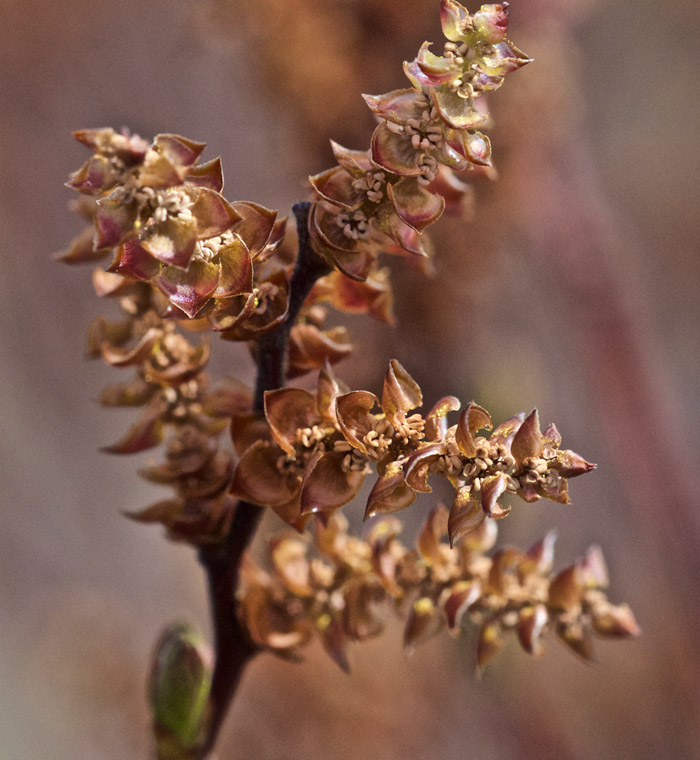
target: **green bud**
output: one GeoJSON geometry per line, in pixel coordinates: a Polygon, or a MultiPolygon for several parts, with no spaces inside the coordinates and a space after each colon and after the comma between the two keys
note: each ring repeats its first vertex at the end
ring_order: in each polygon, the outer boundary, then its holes
{"type": "Polygon", "coordinates": [[[186,623],[178,623],[167,627],[156,644],[149,684],[149,695],[160,756],[178,757],[173,752],[176,746],[185,751],[194,748],[200,740],[206,715],[211,682],[213,656],[210,648],[199,632],[186,623]]]}

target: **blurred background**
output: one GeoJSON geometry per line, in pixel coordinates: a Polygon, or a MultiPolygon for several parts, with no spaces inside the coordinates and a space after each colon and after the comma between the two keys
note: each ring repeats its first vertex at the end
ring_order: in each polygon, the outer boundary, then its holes
{"type": "MultiPolygon", "coordinates": [[[[359,350],[337,369],[350,386],[378,390],[389,358],[401,360],[421,384],[428,404],[447,393],[482,402],[499,419],[538,405],[544,424],[555,419],[567,445],[600,465],[595,473],[572,484],[573,505],[522,504],[502,526],[500,540],[526,547],[557,526],[559,568],[597,541],[603,546],[612,573],[611,599],[630,602],[644,631],[640,640],[598,643],[596,664],[584,665],[550,637],[546,657],[534,661],[511,642],[481,679],[474,677],[474,640],[440,636],[403,658],[400,622],[389,620],[383,637],[352,649],[353,674],[348,678],[316,647],[301,666],[261,656],[248,668],[218,747],[218,758],[542,759],[691,758],[700,754],[699,574],[700,511],[694,483],[700,422],[698,348],[700,257],[697,29],[700,7],[694,0],[512,0],[509,37],[536,61],[510,77],[489,102],[496,125],[491,134],[499,180],[476,183],[476,216],[469,224],[446,218],[435,226],[436,276],[431,280],[393,260],[398,329],[364,319],[349,319],[359,350]]],[[[331,165],[330,137],[356,149],[367,146],[373,123],[359,96],[405,86],[399,63],[412,58],[423,39],[440,40],[438,0],[146,0],[0,1],[0,230],[3,247],[0,283],[3,525],[0,541],[0,758],[146,758],[150,743],[144,684],[152,645],[164,624],[184,616],[208,630],[204,581],[191,551],[120,515],[160,497],[160,492],[135,478],[136,460],[104,456],[97,449],[118,439],[133,419],[128,412],[102,410],[95,400],[116,372],[84,359],[84,330],[103,307],[92,294],[89,270],[63,267],[49,258],[81,228],[66,206],[73,195],[61,185],[88,153],[69,136],[73,128],[126,125],[146,137],[169,130],[209,143],[205,158],[223,155],[227,198],[253,200],[283,212],[306,194],[305,177],[331,165]]],[[[216,366],[250,381],[253,371],[245,350],[221,344],[216,366]]],[[[413,529],[434,502],[426,496],[411,512],[413,529]]],[[[359,520],[361,504],[345,509],[359,520]]],[[[270,515],[265,530],[281,527],[270,515]]]]}

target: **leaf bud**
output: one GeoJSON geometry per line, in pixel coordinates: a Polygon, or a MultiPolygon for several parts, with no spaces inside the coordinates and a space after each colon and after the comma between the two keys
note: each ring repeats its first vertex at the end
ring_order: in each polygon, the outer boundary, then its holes
{"type": "Polygon", "coordinates": [[[188,751],[196,747],[201,737],[206,718],[213,664],[212,651],[199,632],[187,623],[175,623],[166,628],[156,644],[149,682],[149,699],[153,715],[158,755],[160,760],[173,760],[187,757],[188,751]]]}

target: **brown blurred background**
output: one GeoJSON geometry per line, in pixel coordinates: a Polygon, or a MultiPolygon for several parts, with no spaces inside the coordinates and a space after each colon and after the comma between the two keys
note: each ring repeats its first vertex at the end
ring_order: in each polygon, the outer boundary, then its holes
{"type": "MultiPolygon", "coordinates": [[[[469,226],[448,218],[436,225],[436,277],[430,282],[394,261],[399,328],[350,319],[361,352],[338,369],[351,386],[377,389],[389,358],[397,356],[421,382],[428,403],[447,393],[481,401],[499,418],[538,404],[544,423],[555,419],[567,445],[600,464],[596,473],[573,484],[573,506],[523,505],[502,525],[502,540],[527,547],[552,526],[559,527],[559,565],[578,557],[593,541],[602,543],[611,568],[613,600],[630,602],[644,630],[641,639],[628,643],[599,642],[597,664],[585,666],[552,640],[545,658],[537,662],[510,645],[480,681],[473,676],[473,640],[435,639],[404,661],[398,624],[389,619],[384,637],[352,650],[354,673],[347,678],[316,648],[300,666],[261,656],[249,669],[225,728],[219,758],[541,759],[691,758],[700,756],[699,513],[694,479],[699,450],[698,351],[700,214],[697,206],[700,111],[697,40],[700,6],[692,0],[513,0],[509,37],[537,61],[514,75],[491,100],[498,182],[476,185],[477,215],[469,226]]],[[[88,271],[59,266],[48,258],[81,227],[65,210],[71,195],[61,184],[87,155],[69,134],[79,127],[126,125],[145,136],[169,130],[209,142],[206,156],[223,155],[227,198],[254,200],[284,212],[305,194],[304,177],[330,165],[329,137],[357,148],[367,146],[373,123],[358,94],[405,86],[399,62],[412,57],[423,38],[439,40],[438,0],[199,0],[64,0],[0,0],[0,130],[2,275],[0,279],[3,527],[0,537],[0,758],[115,759],[148,755],[148,719],[143,687],[151,645],[164,623],[184,615],[207,627],[203,579],[190,550],[167,543],[155,530],[129,523],[120,514],[160,495],[134,476],[136,461],[98,454],[129,426],[129,413],[100,410],[95,399],[116,373],[83,359],[85,326],[103,307],[91,293],[88,271]]],[[[251,367],[245,352],[222,344],[217,366],[250,379],[251,367]]],[[[427,497],[412,512],[413,527],[433,502],[427,497]]]]}

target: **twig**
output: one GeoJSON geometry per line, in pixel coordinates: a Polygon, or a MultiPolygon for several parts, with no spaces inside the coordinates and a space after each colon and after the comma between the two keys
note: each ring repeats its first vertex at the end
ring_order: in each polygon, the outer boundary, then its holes
{"type": "MultiPolygon", "coordinates": [[[[228,535],[222,544],[199,549],[199,560],[206,572],[214,631],[214,644],[216,657],[210,696],[211,713],[206,737],[198,753],[198,758],[205,759],[214,746],[224,719],[246,665],[258,651],[248,638],[239,621],[235,593],[238,584],[241,559],[252,539],[264,511],[261,507],[245,502],[238,502],[228,535]]],[[[310,247],[307,227],[310,203],[297,203],[293,208],[297,223],[298,243],[298,256],[291,280],[288,312],[285,320],[278,329],[263,336],[258,342],[258,371],[253,410],[262,413],[265,391],[282,387],[285,381],[288,342],[290,331],[298,316],[302,305],[316,281],[330,271],[326,262],[310,247]]]]}

